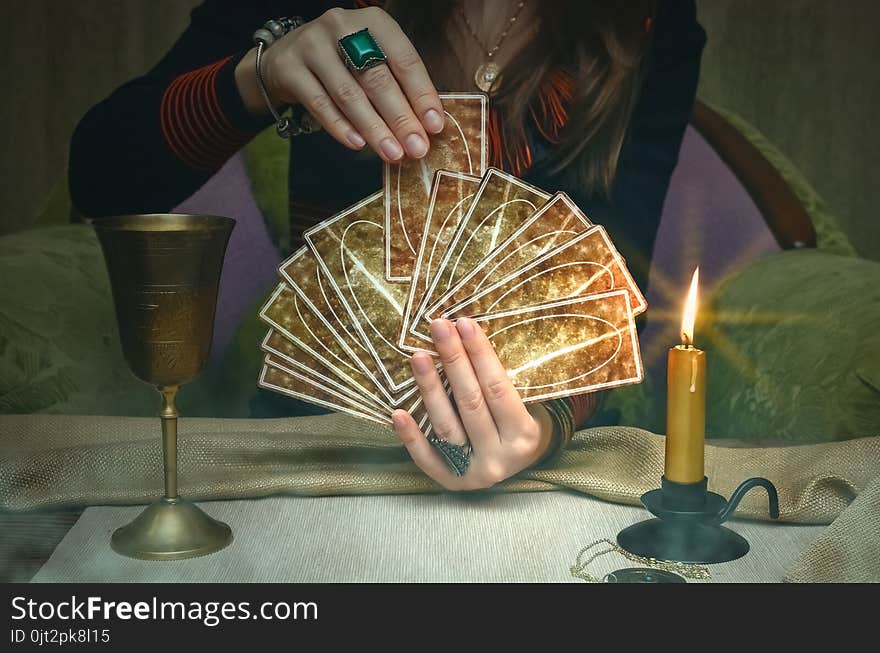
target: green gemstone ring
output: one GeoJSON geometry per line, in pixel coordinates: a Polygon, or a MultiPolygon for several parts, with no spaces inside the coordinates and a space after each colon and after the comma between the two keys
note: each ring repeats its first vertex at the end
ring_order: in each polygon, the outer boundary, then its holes
{"type": "Polygon", "coordinates": [[[337,41],[347,66],[354,71],[360,72],[386,61],[386,56],[381,48],[367,28],[361,30],[345,36],[337,41]]]}

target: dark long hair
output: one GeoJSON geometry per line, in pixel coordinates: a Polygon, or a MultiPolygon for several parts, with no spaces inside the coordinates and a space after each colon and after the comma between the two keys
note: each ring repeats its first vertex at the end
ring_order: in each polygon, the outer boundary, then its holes
{"type": "MultiPolygon", "coordinates": [[[[540,26],[535,38],[506,66],[498,88],[492,88],[491,101],[497,142],[492,146],[504,148],[492,160],[503,161],[515,169],[532,165],[525,137],[527,121],[532,120],[545,138],[556,144],[553,156],[543,164],[552,172],[561,172],[594,193],[607,194],[612,184],[626,130],[638,96],[642,66],[649,48],[656,0],[540,0],[537,10],[540,26]]],[[[448,23],[454,8],[454,0],[432,0],[428,1],[390,0],[384,4],[428,60],[446,44],[445,30],[437,28],[448,23]]]]}

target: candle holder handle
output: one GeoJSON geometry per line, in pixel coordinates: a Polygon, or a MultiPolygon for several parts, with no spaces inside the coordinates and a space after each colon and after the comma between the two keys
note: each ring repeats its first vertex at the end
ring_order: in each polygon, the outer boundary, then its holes
{"type": "Polygon", "coordinates": [[[769,513],[772,519],[777,519],[779,516],[779,505],[778,494],[776,489],[772,482],[765,478],[759,477],[754,477],[744,481],[737,487],[724,507],[718,514],[714,522],[720,524],[724,523],[728,518],[732,516],[744,496],[752,489],[756,487],[764,487],[768,494],[769,506],[769,513]]]}
{"type": "Polygon", "coordinates": [[[729,501],[717,493],[708,491],[708,478],[689,483],[670,482],[664,475],[661,479],[661,487],[643,494],[641,498],[642,503],[656,518],[640,522],[621,531],[617,538],[619,545],[628,552],[647,558],[698,564],[713,564],[737,559],[746,554],[750,547],[747,539],[720,524],[731,517],[745,494],[755,487],[764,487],[768,494],[770,516],[775,519],[779,516],[778,494],[771,481],[765,478],[751,478],[741,483],[732,494],[729,501]]]}

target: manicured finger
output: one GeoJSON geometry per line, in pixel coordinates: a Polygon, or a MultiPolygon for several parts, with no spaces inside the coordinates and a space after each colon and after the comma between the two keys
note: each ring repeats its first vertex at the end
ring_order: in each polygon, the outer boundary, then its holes
{"type": "Polygon", "coordinates": [[[404,157],[405,151],[389,127],[373,106],[360,83],[345,66],[338,53],[327,46],[310,52],[306,57],[306,63],[325,88],[335,104],[369,145],[383,159],[390,162],[398,161],[404,157]]]}
{"type": "Polygon", "coordinates": [[[393,428],[415,463],[425,474],[440,484],[450,489],[455,489],[460,483],[445,461],[420,431],[417,424],[410,414],[402,410],[396,410],[392,415],[393,428]]]}
{"type": "Polygon", "coordinates": [[[468,439],[463,426],[442,383],[440,376],[430,355],[423,352],[417,352],[411,357],[410,362],[414,378],[418,386],[434,432],[437,437],[458,445],[464,445],[468,439]]]}
{"type": "Polygon", "coordinates": [[[520,434],[525,427],[531,423],[532,419],[519,394],[508,376],[491,343],[478,323],[468,318],[462,318],[456,321],[456,329],[466,350],[487,404],[500,433],[503,439],[505,433],[512,436],[520,434]]]}
{"type": "Polygon", "coordinates": [[[457,331],[448,320],[438,319],[431,322],[431,335],[453,393],[460,418],[473,445],[478,450],[498,443],[498,432],[478,381],[457,331]]]}
{"type": "Polygon", "coordinates": [[[357,75],[359,80],[372,104],[392,131],[397,139],[404,147],[408,156],[415,159],[422,158],[428,152],[429,144],[427,135],[421,123],[416,116],[409,102],[388,66],[383,64],[375,66],[357,75]]]}
{"type": "Polygon", "coordinates": [[[363,138],[337,107],[327,91],[316,77],[308,70],[303,67],[295,77],[291,77],[287,83],[294,96],[299,99],[300,103],[322,126],[332,137],[345,146],[351,149],[360,150],[366,146],[366,142],[363,138]]]}
{"type": "Polygon", "coordinates": [[[407,101],[427,132],[432,134],[439,133],[444,127],[445,115],[441,101],[422,59],[414,46],[395,20],[380,9],[370,21],[370,29],[386,54],[389,67],[406,97],[407,101]]]}

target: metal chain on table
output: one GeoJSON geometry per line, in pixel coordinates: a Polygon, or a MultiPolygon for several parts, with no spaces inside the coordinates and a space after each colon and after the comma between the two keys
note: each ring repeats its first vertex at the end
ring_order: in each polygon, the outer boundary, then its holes
{"type": "Polygon", "coordinates": [[[651,558],[642,557],[631,553],[623,549],[619,545],[606,538],[595,541],[585,547],[578,553],[575,564],[570,569],[571,576],[593,583],[600,583],[604,581],[590,574],[585,570],[595,559],[603,555],[614,552],[618,553],[628,560],[651,568],[658,569],[678,574],[686,578],[696,580],[703,580],[710,579],[711,575],[708,568],[703,566],[679,562],[661,561],[651,558]],[[608,548],[596,552],[586,560],[582,560],[583,556],[591,549],[603,543],[608,544],[608,548]]]}

